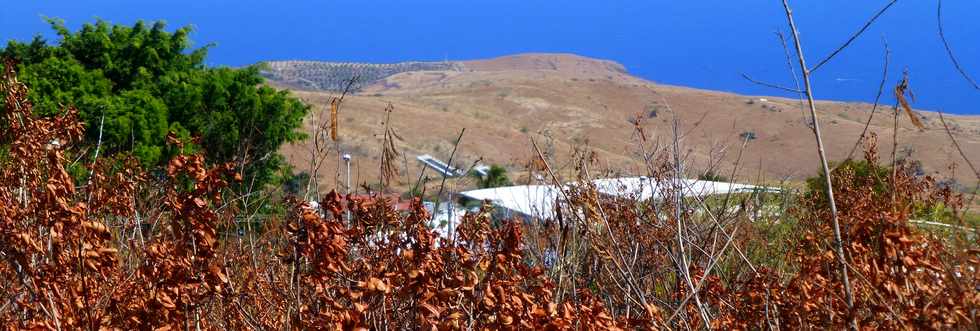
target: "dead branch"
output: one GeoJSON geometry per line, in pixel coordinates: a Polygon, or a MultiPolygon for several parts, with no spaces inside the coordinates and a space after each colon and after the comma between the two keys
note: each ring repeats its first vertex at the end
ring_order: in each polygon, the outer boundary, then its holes
{"type": "MultiPolygon", "coordinates": [[[[819,124],[810,78],[811,71],[807,68],[801,42],[788,0],[782,0],[787,20],[791,30],[804,82],[804,88],[813,124],[813,128],[826,186],[826,193],[828,200],[835,240],[835,249],[839,264],[839,270],[841,274],[848,308],[853,311],[853,300],[852,289],[849,281],[844,254],[837,209],[834,199],[833,185],[819,124]]],[[[856,330],[858,327],[855,319],[851,318],[851,328],[856,330]]]]}

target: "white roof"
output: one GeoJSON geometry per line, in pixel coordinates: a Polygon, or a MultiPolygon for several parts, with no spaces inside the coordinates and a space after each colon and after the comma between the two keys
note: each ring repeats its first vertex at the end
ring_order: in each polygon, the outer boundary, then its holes
{"type": "MultiPolygon", "coordinates": [[[[599,179],[593,181],[597,189],[601,193],[612,196],[632,198],[641,200],[654,199],[662,199],[674,184],[672,180],[667,180],[659,182],[646,177],[624,177],[620,178],[599,179]]],[[[678,184],[682,189],[682,195],[685,197],[719,195],[731,193],[750,192],[758,190],[769,192],[778,191],[778,189],[745,184],[686,179],[680,179],[678,184]]]]}
{"type": "MultiPolygon", "coordinates": [[[[475,200],[488,200],[497,205],[525,215],[545,219],[555,217],[555,204],[561,195],[556,185],[524,185],[474,190],[459,193],[475,200]]],[[[602,194],[639,200],[662,199],[673,182],[669,180],[658,183],[646,177],[624,177],[620,178],[597,179],[593,181],[598,191],[602,194]]],[[[744,184],[686,179],[681,179],[679,183],[685,197],[714,195],[757,191],[772,192],[778,192],[780,189],[744,184]]]]}
{"type": "Polygon", "coordinates": [[[555,203],[560,195],[557,186],[545,185],[524,185],[518,186],[500,187],[468,191],[459,193],[467,197],[478,200],[489,200],[496,205],[502,207],[533,217],[543,218],[541,219],[553,218],[555,214],[554,209],[555,203]]]}

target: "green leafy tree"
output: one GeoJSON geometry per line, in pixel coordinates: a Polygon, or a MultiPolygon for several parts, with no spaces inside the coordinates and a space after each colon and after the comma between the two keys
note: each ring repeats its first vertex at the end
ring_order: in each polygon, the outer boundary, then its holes
{"type": "Polygon", "coordinates": [[[284,161],[277,151],[282,144],[304,138],[297,130],[309,108],[286,92],[267,87],[257,68],[208,68],[204,63],[208,47],[190,49],[189,26],[168,32],[163,21],[148,26],[142,21],[130,26],[114,25],[102,20],[83,25],[78,31],[71,31],[59,20],[48,20],[60,39],[52,45],[39,36],[28,43],[13,41],[0,50],[0,56],[17,62],[20,79],[31,89],[30,97],[39,115],[59,114],[67,105],[75,106],[86,124],[87,143],[96,143],[101,132],[103,150],[109,153],[132,153],[146,167],[155,167],[177,152],[166,146],[166,135],[171,131],[188,143],[192,137],[200,137],[199,144],[188,144],[188,149],[203,149],[214,162],[235,162],[244,172],[247,185],[257,189],[277,177],[284,161]]]}

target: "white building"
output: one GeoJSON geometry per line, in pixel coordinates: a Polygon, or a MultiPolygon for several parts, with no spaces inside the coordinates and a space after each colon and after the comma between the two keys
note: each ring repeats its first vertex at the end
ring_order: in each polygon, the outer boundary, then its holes
{"type": "MultiPolygon", "coordinates": [[[[759,192],[779,192],[778,188],[765,187],[745,184],[686,179],[680,179],[676,183],[670,180],[658,182],[645,177],[625,177],[621,178],[596,179],[592,181],[599,193],[609,196],[626,198],[641,201],[652,199],[657,200],[668,199],[674,185],[680,186],[683,197],[701,197],[734,193],[759,192]]],[[[549,219],[555,217],[555,205],[563,198],[558,186],[550,185],[522,185],[484,189],[461,192],[461,195],[471,199],[490,202],[504,210],[497,215],[505,218],[518,217],[529,219],[549,219]]],[[[565,190],[577,184],[573,182],[562,186],[565,190]]]]}

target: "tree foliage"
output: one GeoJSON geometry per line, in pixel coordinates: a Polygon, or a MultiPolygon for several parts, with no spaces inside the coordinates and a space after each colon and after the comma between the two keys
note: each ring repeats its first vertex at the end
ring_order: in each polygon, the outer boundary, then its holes
{"type": "Polygon", "coordinates": [[[60,39],[52,45],[39,36],[28,43],[13,41],[0,50],[0,56],[17,61],[20,78],[31,90],[30,98],[36,114],[46,116],[61,114],[68,105],[76,107],[86,128],[85,140],[89,145],[98,142],[101,130],[102,150],[109,154],[132,153],[145,167],[156,167],[178,152],[165,144],[169,131],[188,143],[185,148],[190,150],[203,149],[214,163],[232,162],[244,171],[247,182],[260,186],[272,179],[283,164],[282,157],[275,153],[283,143],[302,138],[302,134],[296,131],[309,107],[284,92],[265,86],[257,69],[208,68],[204,63],[208,47],[192,49],[187,26],[168,33],[164,23],[158,21],[149,26],[141,21],[131,26],[116,25],[100,20],[71,32],[62,21],[48,20],[60,39]],[[191,136],[201,139],[192,143],[191,136]]]}

